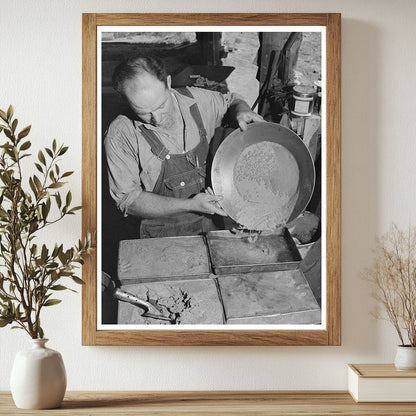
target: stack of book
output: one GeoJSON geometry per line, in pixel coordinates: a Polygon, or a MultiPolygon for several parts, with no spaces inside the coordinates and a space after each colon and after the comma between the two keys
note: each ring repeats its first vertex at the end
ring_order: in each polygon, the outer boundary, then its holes
{"type": "Polygon", "coordinates": [[[416,402],[416,371],[398,371],[393,364],[349,364],[348,369],[348,388],[350,393],[356,402],[416,402]]]}

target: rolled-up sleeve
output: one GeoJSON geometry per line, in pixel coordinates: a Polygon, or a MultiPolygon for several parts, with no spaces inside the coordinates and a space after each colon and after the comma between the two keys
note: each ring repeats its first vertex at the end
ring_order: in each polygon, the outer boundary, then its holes
{"type": "Polygon", "coordinates": [[[109,188],[110,193],[117,206],[123,213],[126,217],[128,208],[138,197],[143,190],[140,178],[140,168],[138,156],[137,140],[133,125],[130,126],[131,122],[123,116],[119,116],[111,124],[105,136],[104,144],[108,168],[109,188]]]}

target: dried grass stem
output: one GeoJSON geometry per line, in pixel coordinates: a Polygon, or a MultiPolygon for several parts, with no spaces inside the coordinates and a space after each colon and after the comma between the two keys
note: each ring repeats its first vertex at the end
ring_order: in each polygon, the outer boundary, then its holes
{"type": "Polygon", "coordinates": [[[364,270],[363,277],[373,285],[373,296],[383,307],[384,313],[379,311],[373,314],[376,318],[388,320],[394,327],[399,337],[401,345],[407,345],[416,346],[416,228],[409,226],[407,231],[400,230],[397,225],[393,224],[388,232],[378,239],[374,251],[375,256],[372,266],[364,270]]]}

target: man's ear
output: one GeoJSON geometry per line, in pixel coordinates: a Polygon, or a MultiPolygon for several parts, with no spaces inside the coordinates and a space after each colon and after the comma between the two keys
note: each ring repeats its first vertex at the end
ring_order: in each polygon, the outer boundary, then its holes
{"type": "Polygon", "coordinates": [[[171,90],[171,76],[169,75],[167,75],[166,83],[169,90],[170,88],[171,90]]]}

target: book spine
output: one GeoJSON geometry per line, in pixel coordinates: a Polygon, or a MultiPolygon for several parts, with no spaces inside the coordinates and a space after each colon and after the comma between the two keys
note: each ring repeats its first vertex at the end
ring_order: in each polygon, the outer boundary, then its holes
{"type": "Polygon", "coordinates": [[[348,367],[348,386],[349,392],[355,401],[357,402],[359,401],[358,392],[358,388],[359,378],[358,376],[351,367],[348,367]]]}

